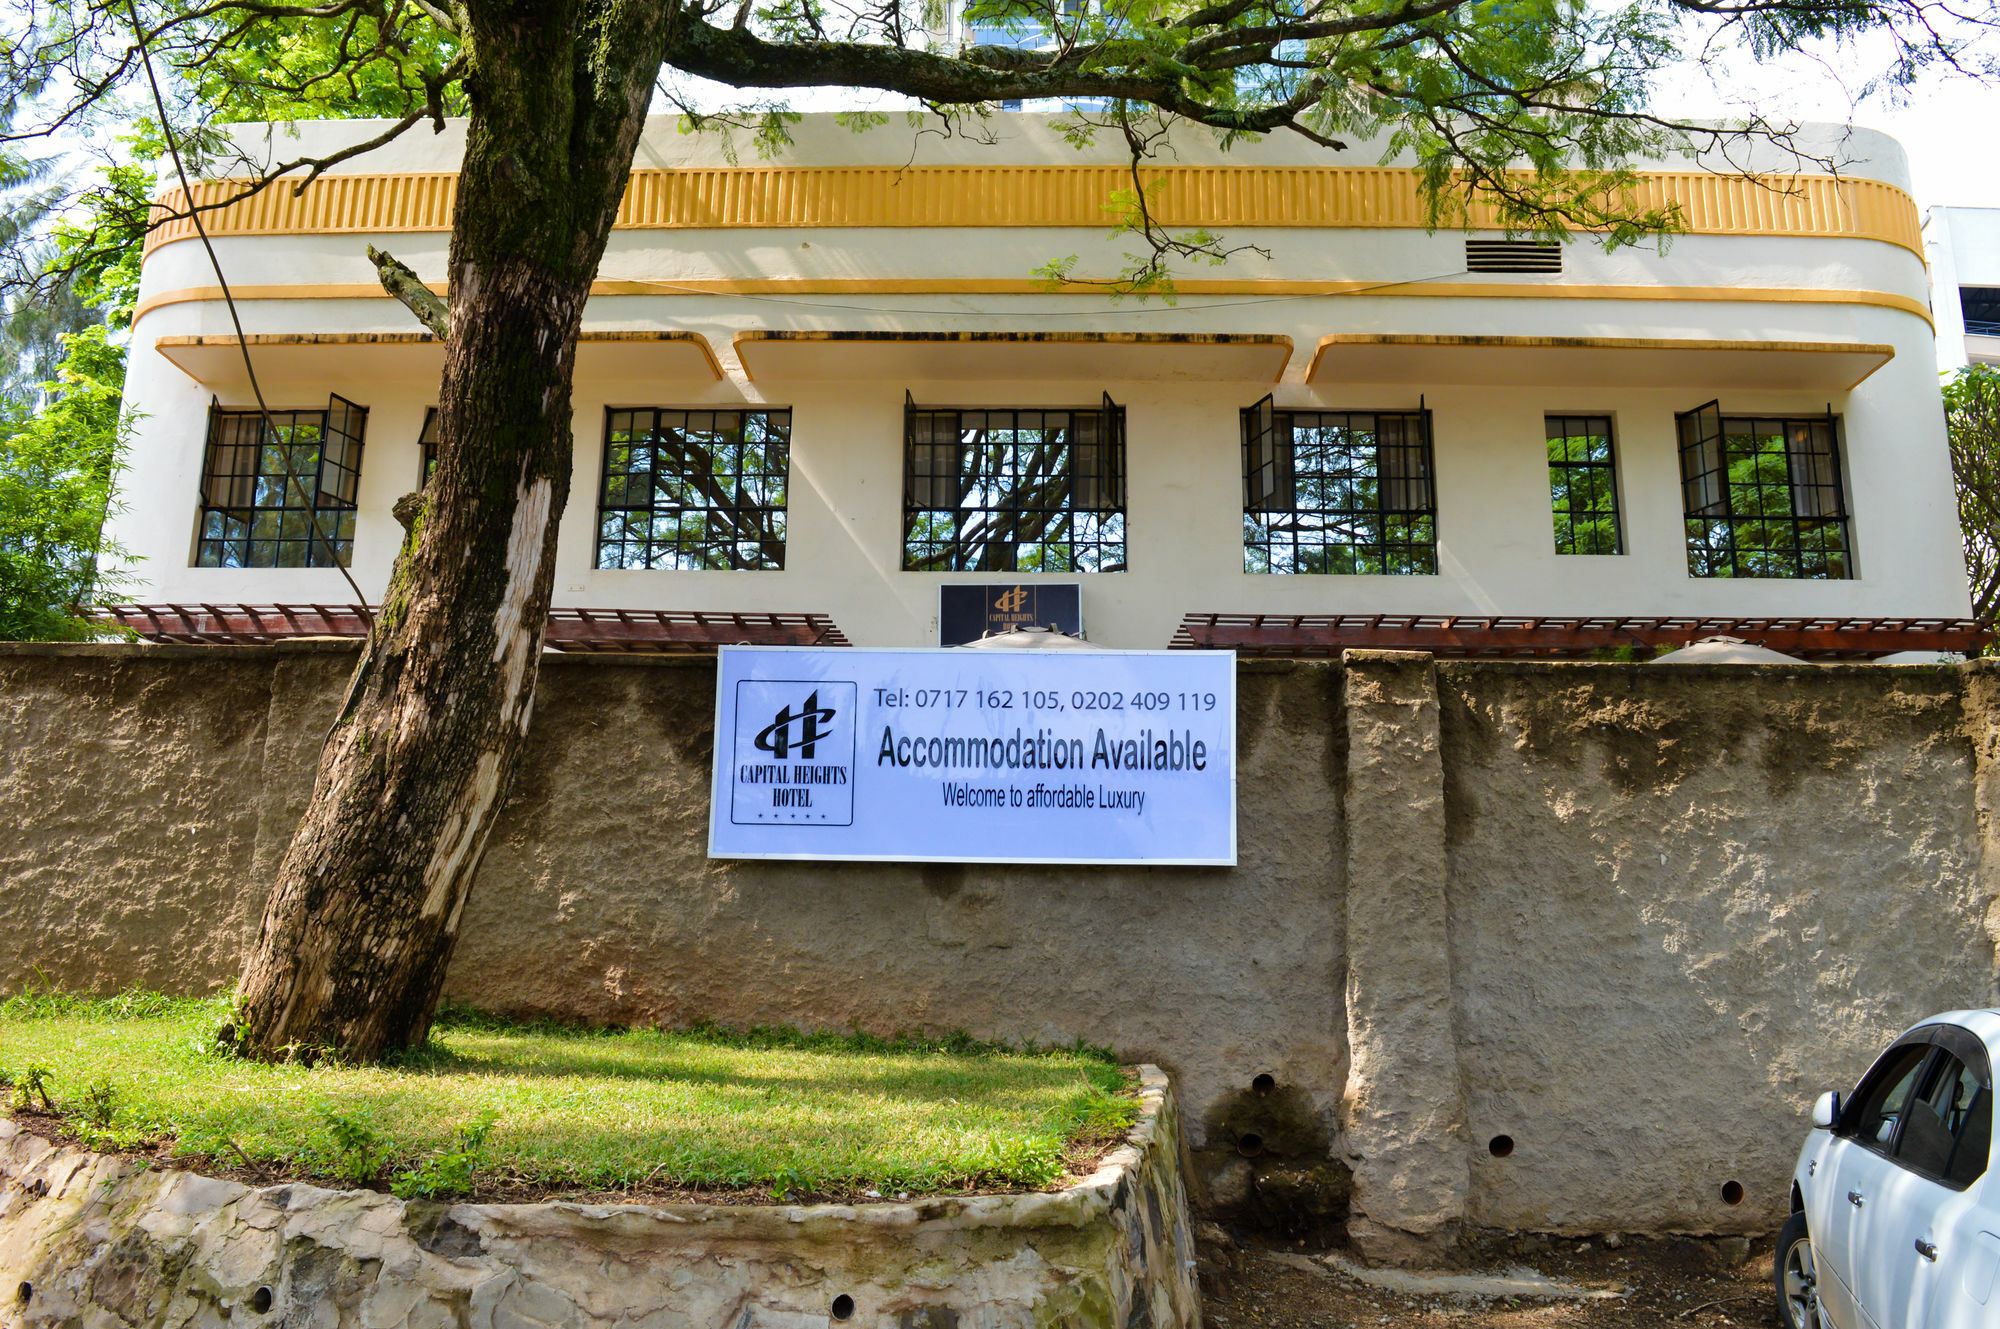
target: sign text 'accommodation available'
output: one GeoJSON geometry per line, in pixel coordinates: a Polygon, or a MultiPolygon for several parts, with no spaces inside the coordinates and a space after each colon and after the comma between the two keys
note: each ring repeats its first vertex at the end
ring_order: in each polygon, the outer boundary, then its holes
{"type": "Polygon", "coordinates": [[[721,651],[710,841],[711,857],[936,861],[1231,864],[1235,862],[1234,660],[1227,652],[927,651],[742,647],[721,651]]]}

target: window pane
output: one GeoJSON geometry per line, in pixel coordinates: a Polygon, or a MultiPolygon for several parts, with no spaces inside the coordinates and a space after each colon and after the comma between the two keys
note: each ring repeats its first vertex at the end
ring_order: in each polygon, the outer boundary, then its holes
{"type": "Polygon", "coordinates": [[[1955,1185],[1966,1186],[1984,1174],[1989,1164],[1991,1140],[1992,1091],[1990,1087],[1978,1087],[1964,1115],[1952,1157],[1946,1172],[1946,1179],[1955,1185]]]}
{"type": "Polygon", "coordinates": [[[904,537],[906,570],[1115,572],[1125,567],[1122,407],[1099,410],[999,409],[906,411],[904,537]]]}
{"type": "Polygon", "coordinates": [[[1873,1071],[1859,1091],[1851,1117],[1855,1139],[1886,1152],[1892,1142],[1895,1129],[1912,1094],[1918,1074],[1931,1049],[1927,1043],[1893,1049],[1873,1071]]]}
{"type": "Polygon", "coordinates": [[[702,570],[772,570],[784,568],[790,412],[689,411],[645,409],[607,412],[596,566],[607,569],[702,570]]]}
{"type": "Polygon", "coordinates": [[[1244,568],[1251,572],[1359,575],[1428,575],[1436,572],[1436,535],[1428,416],[1421,412],[1269,412],[1262,402],[1244,413],[1244,568]]]}
{"type": "Polygon", "coordinates": [[[1616,554],[1622,551],[1609,417],[1552,417],[1546,419],[1546,440],[1557,554],[1616,554]]]}
{"type": "Polygon", "coordinates": [[[1905,1110],[1903,1127],[1897,1138],[1895,1155],[1902,1164],[1928,1177],[1942,1177],[1950,1160],[1957,1133],[1962,1128],[1979,1086],[1968,1070],[1957,1058],[1940,1051],[1927,1069],[1920,1089],[1905,1110]]]}
{"type": "Polygon", "coordinates": [[[335,396],[329,406],[337,418],[329,428],[327,411],[272,411],[268,422],[259,411],[212,409],[196,561],[199,566],[266,567],[330,566],[349,562],[366,411],[335,396]]]}
{"type": "Polygon", "coordinates": [[[1726,417],[1712,404],[1679,417],[1689,572],[1699,577],[1844,578],[1849,576],[1847,520],[1835,428],[1830,419],[1726,417]]]}

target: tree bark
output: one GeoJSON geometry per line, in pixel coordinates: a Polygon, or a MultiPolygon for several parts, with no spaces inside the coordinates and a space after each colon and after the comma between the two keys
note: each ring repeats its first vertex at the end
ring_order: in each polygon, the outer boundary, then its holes
{"type": "Polygon", "coordinates": [[[664,44],[667,6],[530,0],[501,6],[482,0],[465,6],[470,118],[449,259],[449,333],[440,399],[440,456],[318,766],[312,800],[282,862],[240,983],[236,1020],[223,1037],[254,1056],[317,1055],[324,1049],[366,1061],[426,1040],[468,895],[529,727],[554,573],[558,524],[572,475],[571,378],[582,311],[624,189],[664,44]]]}

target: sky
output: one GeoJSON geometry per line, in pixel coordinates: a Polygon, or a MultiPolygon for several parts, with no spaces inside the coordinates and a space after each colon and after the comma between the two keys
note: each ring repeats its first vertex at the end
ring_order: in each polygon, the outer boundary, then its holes
{"type": "Polygon", "coordinates": [[[1880,68],[1862,52],[1847,51],[1824,60],[1792,59],[1774,66],[1743,65],[1718,72],[1713,81],[1696,78],[1681,83],[1682,93],[1666,92],[1655,100],[1655,109],[1667,114],[1702,117],[1753,108],[1769,117],[1843,121],[1886,132],[1900,142],[1909,158],[1916,201],[1923,211],[1935,206],[2000,207],[2000,88],[1956,76],[1928,76],[1899,104],[1886,97],[1856,95],[1865,68],[1880,68]]]}

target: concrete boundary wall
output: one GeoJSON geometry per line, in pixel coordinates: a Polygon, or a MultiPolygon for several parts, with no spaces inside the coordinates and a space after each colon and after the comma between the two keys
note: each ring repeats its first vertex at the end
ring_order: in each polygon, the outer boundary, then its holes
{"type": "MultiPolygon", "coordinates": [[[[704,661],[547,656],[529,749],[473,896],[448,991],[483,1006],[600,1021],[954,1030],[1007,1039],[1090,1040],[1171,1070],[1181,1097],[1198,1204],[1297,1229],[1346,1227],[1368,1255],[1412,1259],[1470,1226],[1560,1231],[1764,1232],[1776,1224],[1810,1098],[1853,1080],[1886,1036],[1936,1010],[1994,1003],[2000,676],[1988,667],[1700,667],[1462,662],[1355,652],[1342,663],[1243,663],[1239,683],[1240,864],[1232,870],[709,862],[704,853],[714,668],[704,661]]],[[[79,988],[219,989],[232,982],[353,656],[342,643],[265,647],[0,647],[0,990],[44,979],[79,988]]]]}

